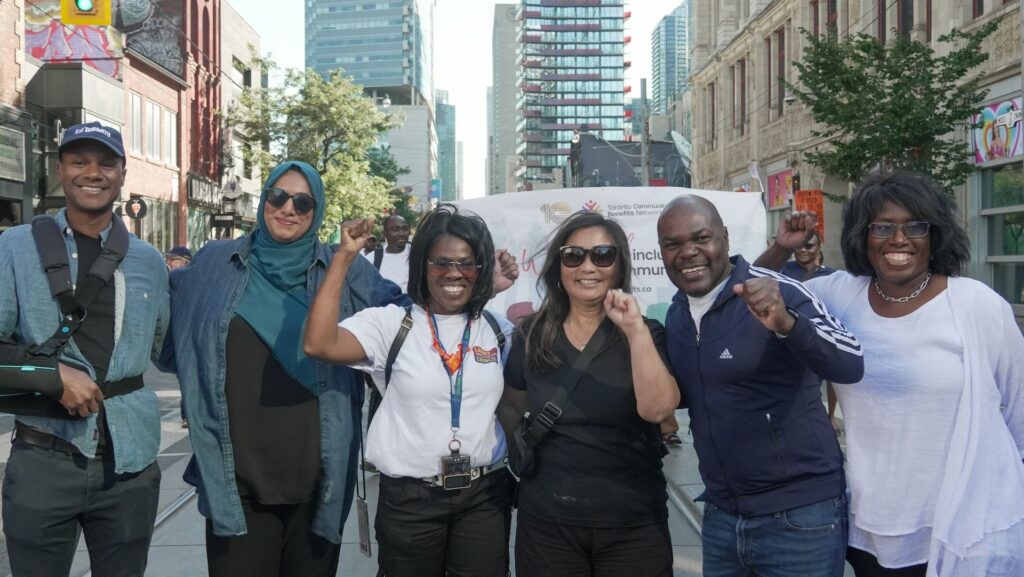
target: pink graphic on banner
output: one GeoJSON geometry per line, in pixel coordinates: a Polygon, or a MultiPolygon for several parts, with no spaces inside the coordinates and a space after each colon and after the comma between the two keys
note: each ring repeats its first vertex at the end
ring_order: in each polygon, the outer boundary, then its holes
{"type": "Polygon", "coordinates": [[[46,63],[81,62],[105,75],[114,78],[120,78],[123,49],[122,35],[112,26],[65,26],[60,21],[60,2],[27,2],[25,9],[25,51],[31,56],[46,63]]]}
{"type": "Polygon", "coordinates": [[[980,123],[979,127],[973,130],[973,143],[975,151],[974,161],[978,163],[1024,155],[1024,145],[1022,145],[1022,123],[1020,115],[1022,110],[1022,98],[1013,99],[984,107],[981,113],[973,118],[974,123],[980,123]]]}
{"type": "Polygon", "coordinates": [[[776,208],[787,206],[791,195],[790,191],[791,189],[793,172],[791,168],[767,175],[768,201],[767,209],[776,208]]]}

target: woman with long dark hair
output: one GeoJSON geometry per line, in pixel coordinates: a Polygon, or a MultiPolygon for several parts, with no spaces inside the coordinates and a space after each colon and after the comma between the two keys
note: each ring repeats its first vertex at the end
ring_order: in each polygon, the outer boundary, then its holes
{"type": "Polygon", "coordinates": [[[516,542],[516,573],[521,577],[548,575],[625,575],[668,576],[672,574],[672,547],[667,523],[666,486],[660,463],[664,451],[658,424],[674,413],[681,395],[664,361],[664,329],[659,322],[642,317],[637,301],[631,294],[631,263],[626,235],[616,222],[592,211],[573,214],[554,233],[547,244],[538,287],[544,297],[538,311],[518,328],[505,370],[505,392],[500,413],[507,435],[513,435],[519,417],[528,409],[533,419],[553,415],[546,405],[576,370],[583,372],[552,427],[535,447],[535,472],[520,479],[516,542]],[[574,366],[589,347],[593,358],[585,368],[574,366]]]}

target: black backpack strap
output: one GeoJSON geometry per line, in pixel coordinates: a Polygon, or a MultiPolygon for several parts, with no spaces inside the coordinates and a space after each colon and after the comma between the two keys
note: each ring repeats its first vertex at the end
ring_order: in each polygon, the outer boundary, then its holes
{"type": "Polygon", "coordinates": [[[113,276],[115,271],[127,253],[129,241],[127,229],[120,218],[112,218],[111,229],[99,255],[91,267],[86,280],[82,285],[76,289],[75,298],[80,309],[87,310],[102,288],[113,276]]]}
{"type": "Polygon", "coordinates": [[[384,251],[384,247],[379,247],[374,250],[373,265],[379,272],[383,259],[384,251]]]}
{"type": "Polygon", "coordinates": [[[504,355],[506,344],[506,337],[495,317],[488,311],[485,308],[481,313],[494,332],[496,337],[499,349],[502,355],[504,355]]]}
{"type": "Polygon", "coordinates": [[[406,313],[399,331],[395,337],[389,350],[385,368],[385,381],[384,386],[385,390],[389,384],[393,365],[406,338],[413,325],[411,311],[412,306],[405,306],[406,313]]]}
{"type": "Polygon", "coordinates": [[[531,448],[535,447],[551,429],[562,415],[564,405],[571,395],[581,379],[585,370],[590,363],[602,349],[607,338],[612,329],[610,319],[605,319],[586,346],[554,393],[538,414],[531,417],[529,426],[525,433],[526,441],[531,448]]]}
{"type": "Polygon", "coordinates": [[[71,279],[67,251],[61,232],[53,216],[46,214],[35,216],[32,222],[32,234],[44,273],[47,279],[51,294],[58,302],[63,313],[69,314],[76,309],[77,305],[74,301],[74,287],[71,279]]]}

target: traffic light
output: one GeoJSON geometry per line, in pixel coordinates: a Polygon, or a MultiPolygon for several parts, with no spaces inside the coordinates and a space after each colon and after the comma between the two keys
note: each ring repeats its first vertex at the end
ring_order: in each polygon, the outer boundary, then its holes
{"type": "Polygon", "coordinates": [[[61,22],[66,25],[90,25],[109,26],[111,22],[111,0],[61,0],[61,22]]]}

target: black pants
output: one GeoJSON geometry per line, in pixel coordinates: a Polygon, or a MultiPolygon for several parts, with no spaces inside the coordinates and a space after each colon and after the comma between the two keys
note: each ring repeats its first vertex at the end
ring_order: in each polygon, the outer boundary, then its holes
{"type": "Polygon", "coordinates": [[[925,577],[927,570],[927,564],[923,564],[894,569],[889,569],[881,566],[875,556],[869,553],[853,547],[848,547],[846,557],[847,561],[854,570],[856,577],[925,577]]]}
{"type": "Polygon", "coordinates": [[[206,521],[206,551],[210,577],[332,577],[336,574],[340,555],[340,547],[313,533],[311,529],[317,501],[293,505],[265,505],[243,498],[242,503],[247,529],[246,535],[227,537],[214,536],[211,521],[206,521]]]}
{"type": "Polygon", "coordinates": [[[533,517],[520,510],[517,520],[515,556],[517,577],[618,577],[630,575],[641,577],[671,577],[673,573],[673,552],[667,520],[635,527],[605,528],[593,528],[554,523],[533,517]]]}
{"type": "Polygon", "coordinates": [[[375,523],[376,538],[378,542],[379,577],[505,577],[508,570],[508,543],[511,515],[512,479],[507,470],[500,470],[476,479],[469,488],[458,491],[446,491],[440,487],[429,487],[423,480],[407,478],[392,478],[381,474],[379,499],[375,523]]]}
{"type": "Polygon", "coordinates": [[[3,486],[3,524],[12,572],[16,577],[56,577],[68,575],[80,536],[84,532],[93,576],[99,577],[141,577],[145,571],[157,509],[161,472],[156,463],[135,474],[115,474],[113,455],[109,453],[89,459],[76,452],[69,454],[30,445],[16,439],[7,465],[3,486]]]}

